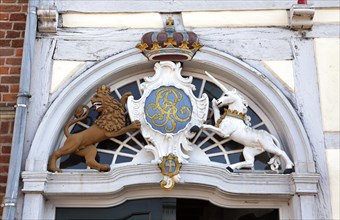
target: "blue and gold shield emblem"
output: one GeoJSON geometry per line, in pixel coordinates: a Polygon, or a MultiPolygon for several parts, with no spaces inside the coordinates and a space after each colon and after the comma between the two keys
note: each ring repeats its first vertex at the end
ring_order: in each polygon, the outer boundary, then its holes
{"type": "Polygon", "coordinates": [[[168,156],[164,156],[162,161],[159,165],[160,168],[164,176],[165,175],[171,177],[178,174],[179,172],[179,170],[182,164],[178,162],[178,157],[173,154],[169,154],[168,156]]]}
{"type": "Polygon", "coordinates": [[[193,145],[191,142],[194,132],[189,132],[193,126],[201,127],[207,119],[209,108],[209,100],[207,95],[203,92],[202,97],[198,98],[193,94],[196,85],[192,84],[193,76],[183,77],[181,74],[181,63],[175,63],[168,61],[155,63],[155,74],[149,77],[145,77],[143,82],[140,84],[140,88],[143,93],[139,100],[135,100],[131,95],[127,101],[127,109],[131,121],[139,120],[141,123],[141,134],[148,143],[143,148],[147,151],[152,153],[153,157],[152,162],[158,162],[158,165],[162,172],[163,178],[160,183],[162,189],[167,190],[171,190],[175,184],[180,182],[180,176],[179,171],[182,163],[188,162],[190,157],[187,153],[193,150],[193,145]]]}
{"type": "Polygon", "coordinates": [[[165,190],[170,190],[174,187],[175,183],[175,179],[174,181],[175,176],[179,174],[179,170],[180,170],[182,164],[178,161],[178,157],[173,154],[169,154],[169,155],[163,157],[162,161],[159,165],[159,167],[161,170],[165,178],[163,178],[163,179],[160,183],[161,188],[165,190]]]}
{"type": "Polygon", "coordinates": [[[176,133],[184,129],[191,119],[192,111],[192,105],[190,99],[184,91],[173,86],[162,86],[152,91],[151,91],[150,95],[146,98],[144,110],[147,123],[154,129],[164,134],[171,133],[176,133]]]}

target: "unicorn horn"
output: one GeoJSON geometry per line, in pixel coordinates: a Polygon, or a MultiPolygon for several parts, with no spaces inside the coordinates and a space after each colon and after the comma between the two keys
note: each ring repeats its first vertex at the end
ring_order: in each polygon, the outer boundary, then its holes
{"type": "Polygon", "coordinates": [[[206,71],[205,70],[205,74],[212,79],[213,82],[225,93],[229,93],[230,91],[221,83],[214,78],[211,74],[206,71]]]}

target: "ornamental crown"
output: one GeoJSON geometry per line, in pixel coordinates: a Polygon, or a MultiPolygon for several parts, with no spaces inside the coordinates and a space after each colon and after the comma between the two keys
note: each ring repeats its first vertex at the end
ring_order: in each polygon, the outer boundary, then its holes
{"type": "Polygon", "coordinates": [[[160,32],[149,32],[143,35],[140,43],[136,47],[140,49],[146,57],[150,60],[162,61],[166,60],[177,61],[191,60],[195,54],[202,46],[199,42],[197,36],[194,32],[186,31],[176,32],[174,26],[174,21],[171,17],[166,20],[166,26],[164,31],[160,32]]]}
{"type": "Polygon", "coordinates": [[[101,93],[102,94],[109,94],[110,92],[110,88],[109,88],[104,85],[102,85],[99,89],[98,87],[96,91],[98,95],[99,94],[101,93]]]}

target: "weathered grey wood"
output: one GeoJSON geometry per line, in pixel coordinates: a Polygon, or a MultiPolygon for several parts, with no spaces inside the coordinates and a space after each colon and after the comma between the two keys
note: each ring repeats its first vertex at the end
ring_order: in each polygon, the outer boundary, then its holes
{"type": "Polygon", "coordinates": [[[127,41],[127,42],[121,41],[123,42],[107,41],[58,41],[56,47],[55,53],[53,59],[67,60],[82,61],[92,61],[101,60],[113,55],[127,50],[133,48],[137,45],[138,41],[131,42],[127,41]]]}
{"type": "MultiPolygon", "coordinates": [[[[199,38],[206,39],[204,38],[239,39],[257,39],[261,38],[270,39],[287,39],[293,37],[302,37],[302,34],[299,32],[293,31],[283,27],[262,27],[240,28],[232,28],[228,27],[224,28],[185,28],[186,31],[192,31],[198,34],[199,38]]],[[[45,39],[50,38],[57,39],[80,40],[87,40],[100,39],[122,41],[120,40],[128,41],[132,39],[136,38],[140,39],[145,33],[150,32],[155,32],[164,31],[164,29],[139,29],[105,28],[59,28],[56,34],[43,34],[39,33],[37,34],[38,38],[43,38],[45,39]]],[[[320,32],[326,31],[327,34],[334,34],[332,35],[339,34],[334,30],[327,30],[327,28],[321,28],[319,33],[316,32],[320,29],[316,29],[312,34],[324,34],[320,32]]]]}
{"type": "Polygon", "coordinates": [[[339,38],[340,36],[340,25],[323,25],[317,24],[319,25],[313,25],[312,30],[310,31],[302,32],[305,36],[305,38],[339,38]]]}
{"type": "MultiPolygon", "coordinates": [[[[212,48],[218,49],[241,59],[264,60],[290,60],[293,58],[290,46],[288,40],[269,40],[265,39],[249,40],[225,40],[216,38],[218,39],[201,40],[202,44],[212,48]],[[276,52],[280,50],[280,54],[276,52]]],[[[55,53],[53,59],[69,60],[100,60],[104,58],[135,47],[139,41],[137,38],[136,41],[125,42],[123,41],[119,42],[113,41],[58,41],[55,53]]]]}
{"type": "MultiPolygon", "coordinates": [[[[53,3],[57,8],[60,13],[69,12],[143,12],[169,12],[192,11],[209,11],[232,10],[253,10],[276,9],[289,9],[292,5],[298,2],[295,0],[261,0],[257,1],[249,0],[238,1],[232,0],[216,0],[212,1],[204,0],[200,0],[196,1],[192,0],[153,0],[139,1],[109,0],[91,1],[81,0],[77,1],[71,0],[63,0],[61,1],[54,1],[53,3]]],[[[335,0],[320,0],[318,1],[310,1],[309,3],[316,7],[339,7],[339,2],[335,0]]]]}
{"type": "MultiPolygon", "coordinates": [[[[314,25],[311,31],[293,31],[285,27],[262,27],[240,28],[185,28],[186,31],[192,31],[198,34],[199,38],[204,40],[206,38],[237,39],[290,39],[291,37],[312,38],[316,38],[320,37],[329,38],[340,37],[340,25],[314,25]]],[[[80,40],[92,40],[96,39],[100,40],[104,39],[106,40],[123,41],[129,41],[141,38],[147,32],[158,32],[164,29],[133,29],[111,28],[59,28],[56,34],[43,34],[39,33],[37,34],[38,38],[42,38],[47,39],[51,38],[55,39],[80,40]]]]}
{"type": "Polygon", "coordinates": [[[327,149],[340,149],[340,133],[338,132],[334,133],[325,133],[325,144],[327,149]]]}
{"type": "Polygon", "coordinates": [[[276,39],[276,40],[289,38],[293,36],[298,37],[300,33],[291,30],[286,27],[251,27],[233,28],[228,27],[224,28],[186,28],[186,29],[194,32],[201,38],[199,39],[204,39],[217,38],[217,37],[225,39],[276,39]]]}
{"type": "Polygon", "coordinates": [[[29,101],[27,124],[25,139],[24,160],[26,159],[33,139],[36,131],[39,125],[40,124],[36,122],[40,122],[48,106],[50,85],[51,79],[52,61],[52,57],[55,47],[56,41],[51,39],[45,39],[41,40],[37,40],[36,42],[34,54],[34,63],[32,71],[31,80],[30,90],[32,96],[29,101]]]}
{"type": "MultiPolygon", "coordinates": [[[[265,29],[256,30],[255,28],[241,35],[242,29],[236,29],[230,30],[226,28],[220,31],[209,29],[205,32],[204,29],[199,29],[197,33],[202,44],[225,52],[241,59],[266,60],[289,60],[293,58],[291,48],[289,41],[292,32],[284,30],[286,37],[278,37],[282,30],[276,30],[267,32],[265,29]],[[266,33],[263,37],[260,33],[266,33]]],[[[140,41],[143,34],[150,31],[126,30],[119,29],[101,30],[97,33],[98,29],[82,29],[78,31],[65,29],[64,31],[57,34],[56,37],[65,39],[57,42],[56,51],[53,59],[76,60],[97,60],[135,47],[140,41]],[[83,40],[77,40],[81,38],[83,40]],[[102,39],[100,41],[96,39],[102,39]]]]}
{"type": "Polygon", "coordinates": [[[319,219],[331,219],[331,210],[328,173],[325,151],[325,146],[322,123],[319,96],[317,70],[314,55],[314,47],[313,40],[308,40],[292,39],[292,46],[294,54],[295,86],[295,91],[299,114],[306,131],[309,138],[317,171],[320,175],[319,190],[319,194],[316,200],[317,213],[319,214],[319,219]]]}
{"type": "Polygon", "coordinates": [[[42,38],[46,39],[50,38],[54,39],[75,40],[96,40],[121,41],[135,41],[136,39],[140,40],[145,33],[154,31],[155,32],[165,30],[163,29],[129,29],[123,28],[125,29],[119,28],[59,28],[56,34],[52,34],[48,35],[44,34],[37,34],[38,38],[42,38]]]}
{"type": "Polygon", "coordinates": [[[258,60],[290,60],[293,58],[292,54],[291,47],[288,40],[273,40],[265,39],[243,40],[244,39],[238,40],[218,38],[214,38],[214,36],[208,36],[208,35],[204,37],[204,39],[200,38],[200,42],[204,45],[213,48],[223,51],[231,55],[241,59],[258,60]],[[277,52],[280,51],[280,53],[277,52]]]}

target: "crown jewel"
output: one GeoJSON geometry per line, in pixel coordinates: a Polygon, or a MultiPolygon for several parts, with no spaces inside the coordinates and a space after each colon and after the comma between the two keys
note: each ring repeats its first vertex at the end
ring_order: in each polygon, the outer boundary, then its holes
{"type": "Polygon", "coordinates": [[[109,88],[104,85],[102,85],[99,89],[98,87],[96,91],[97,93],[98,94],[106,94],[110,93],[110,88],[109,88]]]}
{"type": "Polygon", "coordinates": [[[135,47],[139,48],[148,59],[151,60],[161,61],[166,60],[176,61],[191,60],[195,54],[202,46],[199,42],[197,35],[193,32],[182,31],[180,32],[176,32],[174,26],[174,21],[171,17],[166,20],[166,24],[165,31],[161,32],[149,32],[143,35],[140,43],[135,47]]]}

